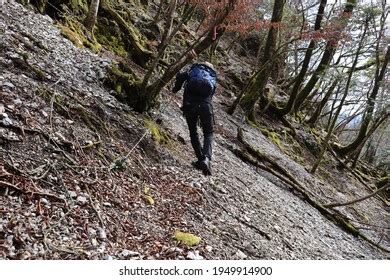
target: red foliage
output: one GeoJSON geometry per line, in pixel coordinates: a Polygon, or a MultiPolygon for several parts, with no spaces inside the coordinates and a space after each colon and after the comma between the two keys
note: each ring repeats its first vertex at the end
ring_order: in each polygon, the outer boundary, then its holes
{"type": "Polygon", "coordinates": [[[346,21],[352,17],[352,12],[340,11],[338,16],[336,17],[326,25],[317,31],[310,31],[308,26],[304,26],[303,32],[300,35],[300,39],[303,40],[328,41],[332,43],[332,44],[336,45],[340,42],[345,42],[351,40],[351,35],[345,30],[346,26],[346,21]]]}
{"type": "Polygon", "coordinates": [[[258,7],[262,0],[191,0],[184,0],[188,3],[192,5],[196,5],[205,15],[205,19],[203,24],[206,28],[213,24],[214,19],[219,15],[224,12],[227,7],[234,7],[231,12],[227,15],[226,19],[222,27],[226,28],[226,30],[231,31],[237,32],[242,35],[250,31],[255,29],[268,28],[269,24],[261,22],[258,15],[256,15],[256,11],[258,7]]]}

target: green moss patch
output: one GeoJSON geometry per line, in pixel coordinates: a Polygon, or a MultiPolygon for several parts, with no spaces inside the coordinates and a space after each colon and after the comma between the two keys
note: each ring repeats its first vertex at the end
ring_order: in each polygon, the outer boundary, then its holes
{"type": "Polygon", "coordinates": [[[201,240],[201,238],[193,234],[179,231],[175,231],[174,235],[174,239],[181,243],[182,244],[190,247],[195,246],[199,244],[201,240]]]}
{"type": "Polygon", "coordinates": [[[96,38],[99,43],[103,45],[109,50],[118,55],[123,57],[127,57],[128,55],[125,44],[122,40],[115,36],[101,34],[97,34],[96,38]]]}
{"type": "Polygon", "coordinates": [[[92,50],[93,52],[98,53],[101,49],[101,45],[97,42],[92,42],[87,39],[84,35],[82,29],[78,25],[78,24],[71,23],[70,26],[61,25],[57,25],[60,30],[61,35],[71,41],[76,47],[81,48],[86,47],[92,50]]]}
{"type": "Polygon", "coordinates": [[[268,139],[282,150],[283,150],[283,146],[278,134],[276,132],[270,131],[264,128],[260,128],[261,133],[267,137],[268,139]]]}
{"type": "Polygon", "coordinates": [[[163,129],[155,122],[151,120],[145,120],[145,127],[149,129],[151,133],[153,140],[159,144],[168,145],[172,144],[172,140],[171,138],[164,129],[163,129]]]}

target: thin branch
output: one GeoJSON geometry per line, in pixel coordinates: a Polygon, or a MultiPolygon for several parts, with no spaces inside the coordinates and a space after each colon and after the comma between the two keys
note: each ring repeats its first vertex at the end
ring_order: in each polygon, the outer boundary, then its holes
{"type": "Polygon", "coordinates": [[[357,203],[365,200],[372,197],[381,192],[384,190],[388,189],[390,187],[390,183],[389,183],[378,189],[374,192],[368,195],[355,199],[351,201],[340,203],[332,203],[323,205],[323,207],[328,208],[332,208],[341,206],[345,206],[357,203]]]}

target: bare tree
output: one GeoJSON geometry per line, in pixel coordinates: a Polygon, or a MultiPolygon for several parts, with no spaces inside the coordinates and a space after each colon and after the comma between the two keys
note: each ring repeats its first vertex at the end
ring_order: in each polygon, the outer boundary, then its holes
{"type": "Polygon", "coordinates": [[[93,37],[93,31],[97,18],[98,11],[100,3],[100,0],[91,0],[90,8],[84,23],[86,28],[92,35],[93,37]]]}
{"type": "MultiPolygon", "coordinates": [[[[320,62],[311,77],[302,90],[298,93],[296,97],[293,97],[293,100],[289,101],[290,105],[287,107],[289,107],[293,104],[292,108],[294,112],[297,112],[307,97],[308,97],[323,73],[330,64],[335,53],[337,49],[340,34],[347,25],[348,21],[352,14],[354,8],[356,4],[356,0],[348,0],[344,8],[341,21],[338,32],[327,42],[325,49],[320,62]]],[[[284,114],[285,112],[288,110],[284,110],[284,114]]]]}
{"type": "Polygon", "coordinates": [[[247,116],[251,121],[255,121],[254,113],[254,109],[257,102],[262,96],[266,85],[271,74],[272,69],[274,52],[275,52],[280,25],[283,15],[284,6],[286,2],[285,0],[275,0],[273,10],[271,22],[263,55],[263,59],[262,59],[257,72],[250,80],[248,85],[244,89],[240,95],[235,101],[230,111],[234,111],[236,106],[239,104],[240,106],[245,112],[247,116]]]}
{"type": "Polygon", "coordinates": [[[325,138],[322,145],[322,148],[319,155],[310,172],[314,174],[322,160],[323,157],[328,148],[329,142],[332,135],[339,116],[344,103],[348,94],[353,74],[357,64],[359,60],[359,58],[365,37],[368,27],[369,21],[369,17],[367,17],[365,22],[363,31],[361,35],[361,39],[357,48],[356,54],[350,70],[349,69],[348,77],[346,83],[345,89],[338,108],[334,116],[325,138]]]}
{"type": "MultiPolygon", "coordinates": [[[[292,89],[290,93],[290,96],[288,101],[284,108],[280,109],[279,113],[284,115],[290,112],[293,107],[296,97],[305,77],[308,70],[310,61],[317,44],[315,39],[312,39],[310,42],[305,54],[305,55],[301,69],[296,79],[292,89]]],[[[318,10],[315,22],[314,32],[319,31],[321,27],[321,23],[323,18],[325,9],[328,0],[321,0],[318,10]]]]}
{"type": "Polygon", "coordinates": [[[348,145],[337,150],[339,155],[344,156],[350,153],[355,150],[366,137],[367,132],[370,124],[373,118],[374,111],[375,107],[375,101],[377,97],[380,87],[385,75],[386,70],[390,57],[390,48],[388,45],[386,53],[385,58],[380,71],[379,70],[379,64],[378,66],[373,89],[367,101],[367,105],[366,109],[360,129],[358,134],[354,141],[348,145]]]}

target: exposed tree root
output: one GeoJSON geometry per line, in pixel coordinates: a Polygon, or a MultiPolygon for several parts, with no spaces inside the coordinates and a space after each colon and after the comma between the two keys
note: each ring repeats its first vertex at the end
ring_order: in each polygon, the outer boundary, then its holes
{"type": "Polygon", "coordinates": [[[289,189],[299,193],[300,197],[307,202],[313,207],[315,208],[328,219],[345,231],[356,237],[359,237],[368,242],[372,245],[385,252],[390,253],[389,249],[385,248],[373,241],[363,234],[350,223],[347,217],[343,216],[340,212],[326,208],[317,202],[318,198],[306,189],[284,168],[275,161],[254,148],[249,143],[245,141],[242,129],[240,127],[237,137],[240,143],[244,146],[242,150],[236,149],[232,149],[233,154],[234,153],[245,162],[249,163],[270,173],[283,181],[291,187],[289,189]],[[267,162],[270,166],[266,166],[262,163],[267,162]]]}
{"type": "Polygon", "coordinates": [[[380,192],[390,188],[390,184],[386,184],[386,185],[378,189],[374,192],[370,194],[359,198],[354,200],[342,203],[332,203],[324,205],[323,206],[327,208],[331,208],[335,207],[351,205],[365,200],[374,196],[378,193],[380,193],[380,192]]]}
{"type": "MultiPolygon", "coordinates": [[[[336,153],[336,152],[331,149],[329,149],[329,150],[336,160],[340,163],[342,167],[346,169],[362,184],[369,190],[371,191],[375,191],[371,187],[367,185],[367,184],[364,180],[356,171],[351,168],[344,162],[340,159],[336,153]]],[[[388,201],[384,198],[380,196],[378,196],[379,199],[384,202],[386,206],[390,206],[390,202],[388,201]]]]}

